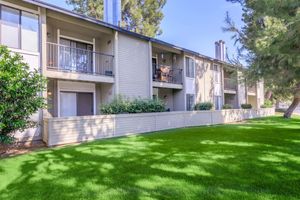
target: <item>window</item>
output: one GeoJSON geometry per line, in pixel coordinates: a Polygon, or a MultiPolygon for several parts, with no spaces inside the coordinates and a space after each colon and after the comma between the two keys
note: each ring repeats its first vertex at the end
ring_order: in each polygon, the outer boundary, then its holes
{"type": "Polygon", "coordinates": [[[195,66],[195,63],[193,59],[188,57],[186,57],[186,76],[192,78],[194,78],[195,74],[194,70],[195,66]]]}
{"type": "Polygon", "coordinates": [[[186,110],[189,111],[193,110],[194,106],[194,94],[186,94],[186,110]]]}
{"type": "Polygon", "coordinates": [[[221,108],[221,102],[222,104],[221,100],[221,96],[214,96],[214,105],[215,103],[214,107],[215,105],[215,110],[220,110],[221,108]]]}
{"type": "Polygon", "coordinates": [[[38,52],[38,16],[27,12],[22,12],[21,22],[22,22],[21,28],[21,32],[22,44],[21,42],[22,49],[30,51],[38,52]]]}
{"type": "Polygon", "coordinates": [[[214,82],[216,83],[220,83],[221,81],[221,71],[219,66],[214,64],[212,70],[213,70],[213,74],[214,82]]]}
{"type": "Polygon", "coordinates": [[[2,6],[1,9],[1,43],[9,47],[15,48],[19,48],[20,44],[19,32],[20,16],[20,11],[8,7],[2,6]]]}
{"type": "Polygon", "coordinates": [[[1,39],[1,44],[12,48],[16,48],[35,52],[38,51],[38,35],[39,31],[38,20],[38,16],[34,14],[28,12],[22,11],[16,9],[1,5],[0,9],[1,9],[1,29],[0,33],[1,39]]]}

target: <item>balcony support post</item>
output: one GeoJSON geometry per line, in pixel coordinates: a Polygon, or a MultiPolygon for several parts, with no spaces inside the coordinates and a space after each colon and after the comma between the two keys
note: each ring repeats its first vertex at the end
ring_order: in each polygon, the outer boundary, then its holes
{"type": "Polygon", "coordinates": [[[96,41],[94,37],[93,39],[93,54],[92,52],[93,60],[93,74],[97,73],[96,72],[96,53],[95,55],[96,49],[96,41]]]}
{"type": "MultiPolygon", "coordinates": [[[[60,57],[59,59],[60,55],[59,57],[60,53],[60,49],[58,45],[57,50],[58,54],[57,55],[57,69],[61,68],[59,67],[60,65],[60,57]]],[[[57,44],[60,45],[60,29],[57,29],[57,44]]]]}
{"type": "Polygon", "coordinates": [[[148,42],[149,48],[149,57],[148,55],[149,61],[149,76],[150,74],[149,81],[149,96],[152,100],[153,94],[153,79],[152,81],[153,77],[153,69],[152,64],[153,66],[152,61],[152,42],[150,41],[148,42]]]}

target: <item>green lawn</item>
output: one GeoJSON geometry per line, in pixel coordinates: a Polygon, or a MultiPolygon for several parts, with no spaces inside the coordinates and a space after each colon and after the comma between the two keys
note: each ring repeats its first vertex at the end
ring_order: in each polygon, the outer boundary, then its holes
{"type": "Polygon", "coordinates": [[[285,120],[280,117],[271,117],[263,119],[249,121],[243,124],[226,125],[180,129],[129,137],[110,139],[61,148],[56,148],[0,160],[0,199],[6,200],[41,199],[49,200],[70,199],[107,199],[111,200],[126,199],[226,199],[230,200],[235,199],[300,199],[300,117],[289,120],[285,120]]]}

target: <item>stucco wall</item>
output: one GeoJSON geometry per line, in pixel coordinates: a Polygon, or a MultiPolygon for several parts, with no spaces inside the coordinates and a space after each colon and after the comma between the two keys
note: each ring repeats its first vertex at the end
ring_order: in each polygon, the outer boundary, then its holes
{"type": "Polygon", "coordinates": [[[249,119],[274,115],[275,112],[273,108],[268,108],[266,109],[257,109],[247,110],[239,109],[215,111],[201,111],[179,112],[152,113],[138,114],[107,115],[63,118],[50,118],[44,120],[44,130],[43,140],[50,146],[62,144],[86,141],[102,138],[126,135],[149,132],[169,129],[176,128],[196,126],[227,123],[249,119]]]}

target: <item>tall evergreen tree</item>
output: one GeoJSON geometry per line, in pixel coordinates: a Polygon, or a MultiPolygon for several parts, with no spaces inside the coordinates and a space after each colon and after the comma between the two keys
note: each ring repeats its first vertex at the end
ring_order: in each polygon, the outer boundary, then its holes
{"type": "Polygon", "coordinates": [[[291,105],[285,113],[283,117],[290,118],[294,110],[300,103],[300,0],[226,0],[233,3],[240,3],[243,8],[243,21],[245,24],[240,31],[228,15],[226,19],[227,25],[224,30],[234,32],[234,38],[242,44],[242,48],[247,50],[246,59],[249,65],[249,69],[246,75],[247,80],[256,81],[263,78],[268,86],[285,98],[291,96],[293,100],[291,105]]]}
{"type": "MultiPolygon", "coordinates": [[[[161,34],[163,32],[160,28],[160,24],[164,16],[162,10],[167,0],[122,0],[121,8],[122,10],[122,19],[121,26],[127,29],[147,36],[154,37],[161,34]]],[[[74,6],[74,11],[101,20],[103,19],[103,0],[66,0],[67,4],[74,6]]]]}

